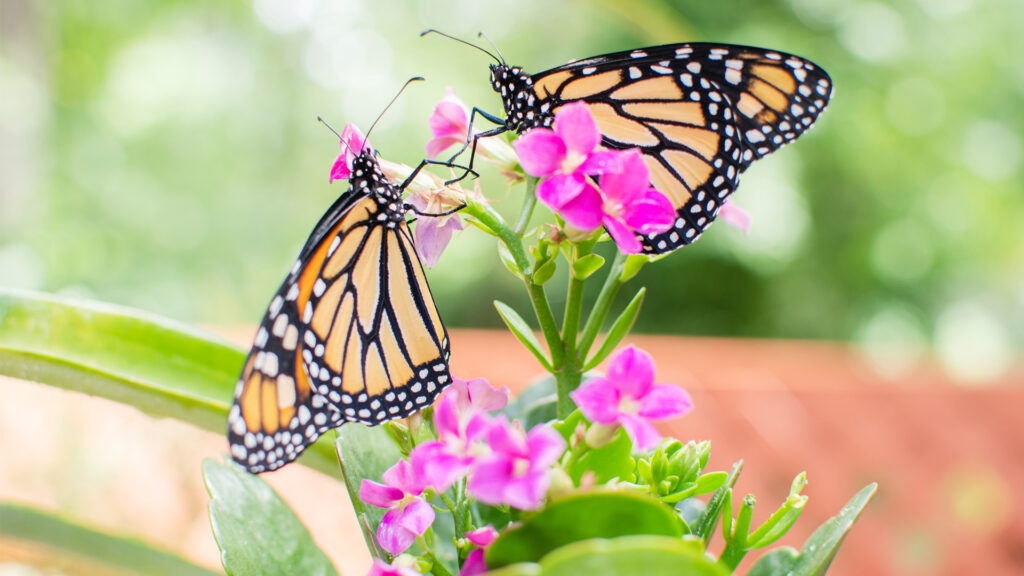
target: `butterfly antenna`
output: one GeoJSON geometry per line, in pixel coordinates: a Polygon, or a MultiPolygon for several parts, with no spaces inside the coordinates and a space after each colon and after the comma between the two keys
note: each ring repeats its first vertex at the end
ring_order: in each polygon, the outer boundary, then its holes
{"type": "Polygon", "coordinates": [[[478,38],[481,37],[485,39],[492,47],[500,60],[501,65],[507,65],[500,51],[497,47],[495,43],[491,41],[489,37],[481,30],[478,34],[478,38]]]}
{"type": "Polygon", "coordinates": [[[464,40],[455,37],[435,29],[427,29],[420,34],[420,38],[430,33],[434,33],[474,48],[483,52],[500,64],[505,65],[504,60],[499,58],[492,53],[481,47],[464,40]]]}
{"type": "Polygon", "coordinates": [[[369,138],[374,128],[383,116],[395,102],[409,84],[419,81],[425,81],[425,78],[421,77],[413,77],[406,81],[384,109],[378,116],[368,130],[364,138],[364,142],[369,142],[369,138]]]}
{"type": "Polygon", "coordinates": [[[348,150],[354,154],[356,154],[356,152],[352,150],[348,143],[342,137],[335,129],[320,116],[318,114],[317,120],[333,133],[339,140],[348,150]]]}

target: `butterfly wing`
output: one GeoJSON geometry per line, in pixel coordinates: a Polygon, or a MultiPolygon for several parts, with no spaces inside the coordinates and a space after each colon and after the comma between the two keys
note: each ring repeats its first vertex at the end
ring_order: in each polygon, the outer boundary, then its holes
{"type": "Polygon", "coordinates": [[[609,148],[639,148],[649,169],[653,185],[670,199],[677,210],[676,226],[664,233],[642,238],[645,252],[664,253],[694,241],[713,220],[725,199],[737,188],[740,173],[753,161],[790,142],[810,127],[824,108],[831,93],[831,81],[822,69],[806,60],[779,52],[740,46],[698,43],[661,46],[588,58],[532,76],[537,106],[554,114],[564,103],[586,101],[609,148]]]}
{"type": "Polygon", "coordinates": [[[438,393],[450,382],[448,337],[433,301],[407,225],[401,217],[394,217],[393,205],[369,197],[356,205],[339,224],[334,241],[324,248],[323,265],[312,282],[311,298],[299,304],[303,312],[303,361],[316,389],[342,411],[345,419],[372,424],[406,416],[430,404],[438,393]]]}
{"type": "MultiPolygon", "coordinates": [[[[315,229],[288,276],[271,301],[257,332],[253,345],[244,363],[228,418],[228,438],[232,457],[254,474],[275,469],[293,460],[321,435],[343,421],[341,412],[314,390],[301,361],[301,336],[302,324],[297,303],[302,298],[307,298],[310,287],[302,282],[304,270],[320,267],[315,260],[316,247],[323,243],[323,228],[331,215],[343,210],[344,204],[339,200],[315,229]]],[[[347,201],[351,196],[342,196],[347,201]]]]}

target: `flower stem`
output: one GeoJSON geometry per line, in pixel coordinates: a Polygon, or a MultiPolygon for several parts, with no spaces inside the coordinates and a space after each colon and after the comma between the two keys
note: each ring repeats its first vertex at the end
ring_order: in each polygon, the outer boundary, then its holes
{"type": "Polygon", "coordinates": [[[527,176],[527,188],[522,209],[517,223],[514,230],[517,236],[522,237],[528,225],[533,213],[537,200],[535,190],[539,179],[537,177],[527,176]]]}
{"type": "Polygon", "coordinates": [[[524,283],[540,327],[551,356],[551,366],[560,367],[564,360],[559,331],[543,286],[534,283],[531,274],[531,262],[523,245],[522,238],[511,228],[506,223],[502,217],[486,204],[469,202],[466,211],[495,234],[509,251],[524,283]]]}
{"type": "Polygon", "coordinates": [[[604,324],[615,297],[624,282],[620,279],[628,256],[620,251],[616,251],[615,258],[584,327],[577,348],[578,354],[581,359],[585,359],[599,332],[604,324]]]}
{"type": "Polygon", "coordinates": [[[571,251],[569,282],[563,320],[561,341],[564,355],[564,364],[557,368],[555,375],[557,391],[557,414],[560,419],[565,419],[576,407],[569,394],[580,385],[582,377],[581,369],[584,360],[579,353],[577,342],[582,311],[584,284],[585,280],[575,274],[574,265],[578,259],[589,254],[592,249],[593,243],[586,243],[573,244],[571,251]]]}

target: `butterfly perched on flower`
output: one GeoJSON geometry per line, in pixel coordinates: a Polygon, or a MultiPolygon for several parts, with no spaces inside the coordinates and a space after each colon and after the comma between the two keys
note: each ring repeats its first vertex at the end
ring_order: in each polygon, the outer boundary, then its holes
{"type": "Polygon", "coordinates": [[[674,226],[664,233],[639,236],[645,253],[667,253],[694,241],[714,220],[726,199],[737,189],[740,174],[752,163],[792,141],[812,126],[827,105],[832,93],[832,81],[826,72],[808,60],[782,52],[753,47],[711,43],[683,43],[636,49],[579,60],[532,75],[479,47],[497,61],[490,66],[492,87],[501,95],[505,114],[504,120],[474,107],[473,116],[478,114],[497,124],[497,128],[475,134],[472,142],[507,131],[524,132],[535,127],[550,127],[557,112],[568,103],[585,102],[598,125],[604,146],[616,149],[638,148],[648,169],[653,186],[668,197],[677,211],[674,226]]]}
{"type": "Polygon", "coordinates": [[[271,300],[242,369],[227,422],[231,456],[253,473],[274,470],[294,459],[324,432],[350,421],[373,425],[404,417],[429,405],[450,381],[448,336],[434,303],[408,227],[402,193],[419,169],[400,184],[390,182],[382,171],[373,149],[351,124],[340,135],[344,151],[331,173],[331,179],[348,179],[349,186],[318,222],[284,281],[271,300]]]}

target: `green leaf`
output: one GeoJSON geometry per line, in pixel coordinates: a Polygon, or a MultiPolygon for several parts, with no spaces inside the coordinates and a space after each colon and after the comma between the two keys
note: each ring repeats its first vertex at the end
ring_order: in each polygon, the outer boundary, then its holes
{"type": "Polygon", "coordinates": [[[551,259],[540,266],[533,274],[533,282],[538,285],[543,285],[551,279],[557,269],[557,259],[551,259]]]}
{"type": "Polygon", "coordinates": [[[384,472],[402,458],[400,450],[384,429],[380,427],[370,427],[356,423],[349,423],[339,428],[336,446],[343,476],[356,516],[359,520],[368,549],[378,558],[386,559],[386,555],[377,547],[375,536],[377,527],[387,510],[365,504],[359,497],[359,490],[364,479],[380,482],[384,472]]]}
{"type": "Polygon", "coordinates": [[[640,573],[646,576],[726,576],[726,572],[705,556],[699,542],[672,537],[643,535],[581,541],[570,544],[553,551],[540,561],[544,575],[559,576],[633,576],[640,573]]]}
{"type": "Polygon", "coordinates": [[[45,546],[53,557],[72,562],[72,555],[95,562],[115,571],[158,576],[213,576],[220,573],[196,566],[177,556],[157,549],[137,539],[114,536],[85,527],[54,514],[3,502],[0,506],[0,537],[33,542],[45,546]]]}
{"type": "Polygon", "coordinates": [[[743,461],[741,460],[734,464],[730,472],[726,483],[714,493],[701,514],[693,533],[702,539],[706,548],[713,534],[725,502],[726,493],[730,491],[735,484],[743,467],[743,461]]]}
{"type": "Polygon", "coordinates": [[[595,254],[589,254],[576,260],[572,265],[573,275],[579,279],[584,280],[600,269],[605,264],[605,259],[599,255],[595,254]]]}
{"type": "Polygon", "coordinates": [[[681,522],[672,509],[646,496],[623,492],[592,492],[575,494],[549,504],[546,508],[524,520],[521,525],[501,534],[486,552],[487,566],[499,567],[520,562],[535,562],[552,550],[573,542],[595,538],[614,538],[620,536],[643,534],[669,536],[678,539],[684,532],[681,522]]]}
{"type": "Polygon", "coordinates": [[[689,498],[713,492],[721,488],[726,484],[728,477],[727,473],[719,471],[706,474],[701,476],[693,483],[684,489],[674,493],[664,496],[661,500],[666,503],[673,504],[689,498]]]}
{"type": "Polygon", "coordinates": [[[620,282],[624,283],[635,277],[640,271],[644,265],[650,261],[650,257],[638,254],[634,254],[627,257],[619,277],[620,282]]]}
{"type": "Polygon", "coordinates": [[[536,563],[517,563],[494,570],[487,571],[483,576],[539,576],[543,573],[540,565],[536,563]]]}
{"type": "Polygon", "coordinates": [[[796,562],[798,555],[797,551],[790,547],[784,546],[773,550],[760,557],[750,570],[747,576],[784,576],[791,574],[796,562]]]}
{"type": "Polygon", "coordinates": [[[214,536],[221,551],[221,561],[228,575],[248,576],[290,574],[306,574],[318,576],[337,575],[337,571],[295,514],[263,479],[247,472],[233,462],[221,463],[207,458],[202,465],[204,481],[210,497],[209,510],[214,536]]]}
{"type": "Polygon", "coordinates": [[[806,473],[801,472],[792,483],[791,491],[786,500],[758,529],[751,533],[748,539],[748,547],[752,549],[757,548],[764,548],[780,539],[793,525],[802,513],[808,498],[799,493],[806,484],[806,473]]]}
{"type": "Polygon", "coordinates": [[[539,342],[527,323],[514,309],[500,301],[494,301],[494,304],[499,314],[509,329],[517,338],[535,357],[544,369],[550,372],[552,368],[539,342]]]}
{"type": "Polygon", "coordinates": [[[829,519],[813,533],[804,545],[792,572],[792,576],[819,576],[825,574],[834,558],[846,535],[878,488],[876,483],[872,483],[861,490],[847,503],[837,515],[829,519]]]}
{"type": "Polygon", "coordinates": [[[537,420],[556,410],[555,405],[557,401],[556,384],[554,377],[549,374],[545,374],[531,383],[523,391],[511,398],[508,404],[501,411],[510,421],[518,419],[525,424],[528,420],[547,421],[551,419],[537,420]]]}
{"type": "MultiPolygon", "coordinates": [[[[597,449],[589,449],[569,467],[568,473],[577,486],[585,473],[592,472],[597,483],[602,484],[617,478],[622,481],[631,482],[635,480],[636,461],[632,456],[632,443],[625,430],[620,428],[609,443],[597,449]]],[[[580,410],[576,410],[562,422],[558,422],[554,426],[565,439],[569,441],[576,428],[583,420],[580,410]]]]}
{"type": "MultiPolygon", "coordinates": [[[[20,291],[0,290],[0,374],[38,382],[131,405],[153,416],[174,418],[219,434],[225,433],[227,414],[244,358],[244,352],[220,337],[194,327],[137,310],[101,303],[20,291]]],[[[329,440],[317,443],[305,451],[299,462],[330,475],[336,470],[336,461],[329,440]]]]}
{"type": "Polygon", "coordinates": [[[583,371],[588,371],[594,368],[607,357],[630,331],[637,318],[647,289],[641,288],[613,323],[600,347],[585,364],[583,371]]]}

